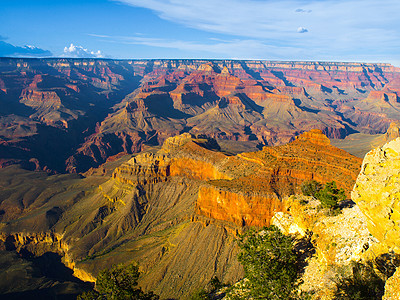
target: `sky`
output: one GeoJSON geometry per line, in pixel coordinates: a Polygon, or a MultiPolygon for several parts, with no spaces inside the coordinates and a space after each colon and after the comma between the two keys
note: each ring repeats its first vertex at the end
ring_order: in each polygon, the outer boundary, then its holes
{"type": "Polygon", "coordinates": [[[202,0],[33,0],[1,0],[0,11],[0,56],[31,57],[89,57],[127,59],[169,58],[228,59],[242,59],[327,61],[386,62],[400,67],[400,18],[398,14],[400,7],[400,0],[202,0]]]}

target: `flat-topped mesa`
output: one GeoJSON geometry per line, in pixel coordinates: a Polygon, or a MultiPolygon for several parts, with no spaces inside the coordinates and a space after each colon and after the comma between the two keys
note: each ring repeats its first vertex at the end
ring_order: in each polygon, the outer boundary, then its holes
{"type": "Polygon", "coordinates": [[[114,180],[134,186],[138,184],[142,185],[166,181],[171,176],[182,176],[196,180],[204,180],[229,179],[230,177],[219,170],[213,162],[216,158],[219,159],[226,157],[222,154],[208,150],[203,147],[217,147],[212,144],[212,140],[206,138],[200,139],[192,137],[188,132],[178,136],[168,138],[164,143],[163,147],[157,154],[149,153],[140,154],[123,164],[115,170],[112,176],[114,180]]]}
{"type": "Polygon", "coordinates": [[[294,141],[284,145],[272,147],[264,147],[262,151],[238,154],[243,158],[249,160],[256,161],[263,165],[268,171],[276,176],[276,183],[284,184],[284,178],[289,178],[289,180],[297,186],[304,181],[313,179],[325,183],[333,180],[337,182],[339,186],[344,188],[349,195],[351,190],[359,172],[361,163],[361,159],[349,154],[345,151],[331,145],[329,140],[319,129],[314,129],[301,135],[294,141]]]}
{"type": "Polygon", "coordinates": [[[295,141],[302,142],[309,142],[316,145],[323,146],[331,145],[330,141],[324,133],[319,129],[313,129],[298,136],[297,136],[295,141]]]}
{"type": "Polygon", "coordinates": [[[183,176],[191,179],[200,180],[232,179],[228,173],[222,171],[218,166],[219,162],[223,161],[226,157],[225,155],[219,152],[208,150],[210,149],[219,150],[219,146],[214,139],[201,136],[195,137],[188,133],[185,133],[181,135],[169,138],[165,141],[160,152],[168,153],[171,159],[170,170],[170,176],[183,176]]]}
{"type": "Polygon", "coordinates": [[[358,72],[363,72],[364,68],[369,68],[374,69],[378,68],[386,72],[399,72],[399,68],[397,68],[387,63],[378,63],[374,64],[370,63],[334,62],[318,62],[284,61],[262,61],[266,67],[273,68],[301,69],[307,70],[330,71],[335,71],[358,72]]]}
{"type": "Polygon", "coordinates": [[[191,141],[192,141],[192,135],[189,133],[183,133],[183,134],[176,136],[167,138],[164,142],[162,148],[162,150],[168,153],[177,149],[187,143],[191,141]]]}
{"type": "Polygon", "coordinates": [[[24,89],[21,94],[21,98],[20,102],[25,104],[26,105],[31,107],[48,106],[54,105],[58,107],[61,105],[61,100],[55,91],[44,91],[28,89],[24,89]]]}

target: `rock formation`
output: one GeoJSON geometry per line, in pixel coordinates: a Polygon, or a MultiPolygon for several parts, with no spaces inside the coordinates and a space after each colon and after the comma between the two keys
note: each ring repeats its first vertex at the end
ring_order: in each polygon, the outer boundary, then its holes
{"type": "Polygon", "coordinates": [[[397,138],[400,137],[400,122],[392,122],[389,127],[386,133],[385,134],[385,141],[388,142],[397,138]]]}
{"type": "MultiPolygon", "coordinates": [[[[385,263],[389,264],[386,270],[396,268],[395,274],[386,274],[381,276],[390,276],[386,282],[384,299],[400,299],[399,291],[400,273],[398,262],[394,258],[400,256],[400,229],[399,222],[400,218],[399,203],[400,188],[399,181],[400,159],[400,137],[369,152],[365,157],[359,174],[351,194],[351,198],[357,205],[350,208],[344,208],[341,214],[334,216],[327,215],[325,211],[320,208],[319,201],[314,198],[296,195],[285,199],[284,204],[284,211],[275,213],[272,219],[272,223],[278,226],[283,232],[298,234],[304,237],[308,232],[312,232],[312,240],[316,253],[308,262],[303,278],[304,282],[302,289],[307,290],[315,290],[317,298],[326,299],[331,299],[334,286],[332,279],[339,268],[348,268],[351,261],[372,261],[377,262],[380,257],[392,257],[385,263]]],[[[392,123],[390,132],[396,132],[396,124],[392,123]]]]}
{"type": "MultiPolygon", "coordinates": [[[[119,165],[109,177],[91,171],[92,175],[78,181],[78,175],[55,175],[41,178],[30,184],[18,181],[11,187],[2,192],[5,199],[0,206],[2,221],[2,240],[12,242],[15,249],[27,249],[35,254],[50,246],[66,257],[65,261],[74,268],[76,276],[86,279],[97,274],[99,270],[117,263],[134,261],[139,262],[143,275],[139,283],[146,289],[153,290],[165,297],[187,297],[192,291],[205,285],[215,276],[225,282],[234,282],[242,277],[242,270],[236,258],[237,246],[235,241],[237,233],[247,226],[261,226],[268,225],[273,214],[284,209],[283,198],[299,190],[299,185],[306,180],[319,179],[324,182],[336,179],[339,185],[350,191],[362,161],[330,145],[329,140],[320,130],[312,130],[286,145],[265,148],[261,151],[230,156],[218,151],[219,147],[214,139],[187,133],[166,139],[161,149],[156,152],[145,152],[135,156],[119,165]],[[57,241],[35,246],[37,233],[50,231],[58,236],[57,241]],[[43,186],[46,181],[58,180],[59,176],[65,176],[65,180],[61,180],[50,189],[43,186]],[[25,201],[22,206],[12,195],[17,189],[25,201]],[[38,198],[29,196],[38,194],[38,198]]],[[[33,172],[21,171],[20,176],[38,176],[33,172]]],[[[0,171],[12,172],[13,168],[0,171]]]]}
{"type": "Polygon", "coordinates": [[[400,104],[397,99],[400,88],[400,70],[387,64],[248,61],[212,60],[121,60],[67,59],[11,59],[1,58],[0,63],[0,152],[3,166],[19,162],[31,168],[45,169],[51,172],[84,172],[105,162],[108,157],[121,153],[137,153],[149,145],[161,145],[168,137],[187,132],[195,135],[206,134],[216,139],[251,143],[256,141],[263,145],[277,145],[287,143],[303,132],[316,128],[320,129],[330,138],[343,138],[352,133],[376,134],[386,132],[391,122],[399,119],[400,104]],[[61,139],[62,148],[52,142],[56,138],[61,139]],[[11,128],[18,128],[18,139],[12,133],[11,128]],[[42,147],[46,140],[50,141],[48,147],[42,147]],[[38,163],[32,164],[32,159],[38,163]]]}
{"type": "MultiPolygon", "coordinates": [[[[352,194],[352,198],[358,205],[367,218],[368,227],[371,233],[390,250],[400,255],[400,211],[399,207],[400,203],[400,186],[399,182],[400,166],[400,139],[398,138],[368,153],[364,159],[362,167],[352,194]]],[[[400,269],[397,269],[393,276],[388,279],[385,289],[385,295],[383,299],[400,299],[399,285],[400,279],[400,269]]]]}
{"type": "Polygon", "coordinates": [[[321,207],[320,201],[312,197],[308,197],[301,195],[296,195],[285,199],[285,211],[276,213],[273,217],[272,223],[277,226],[285,233],[289,233],[304,237],[308,235],[314,248],[315,253],[307,259],[307,263],[302,278],[304,282],[300,289],[307,291],[313,291],[315,299],[333,299],[333,292],[335,288],[335,280],[338,270],[349,268],[352,261],[359,261],[373,256],[373,248],[378,244],[378,240],[371,235],[367,227],[366,219],[360,210],[358,206],[345,208],[336,216],[329,215],[329,211],[321,207]]]}
{"type": "Polygon", "coordinates": [[[400,190],[399,182],[400,159],[400,139],[396,139],[386,144],[382,147],[375,149],[368,153],[364,159],[362,167],[352,194],[352,198],[367,217],[369,230],[377,238],[398,252],[400,252],[400,229],[397,225],[400,220],[400,212],[399,208],[400,200],[399,196],[400,190]]]}

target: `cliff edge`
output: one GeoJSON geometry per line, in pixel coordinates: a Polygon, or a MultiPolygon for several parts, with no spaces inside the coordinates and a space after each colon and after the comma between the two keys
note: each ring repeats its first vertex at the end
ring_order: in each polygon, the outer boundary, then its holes
{"type": "MultiPolygon", "coordinates": [[[[368,229],[378,240],[387,245],[390,250],[398,254],[400,253],[400,137],[380,147],[375,149],[367,154],[364,159],[361,170],[352,193],[352,199],[357,203],[361,210],[367,218],[368,229]]],[[[399,288],[400,282],[400,269],[398,268],[393,276],[389,278],[386,284],[384,299],[400,299],[400,292],[399,288]]]]}

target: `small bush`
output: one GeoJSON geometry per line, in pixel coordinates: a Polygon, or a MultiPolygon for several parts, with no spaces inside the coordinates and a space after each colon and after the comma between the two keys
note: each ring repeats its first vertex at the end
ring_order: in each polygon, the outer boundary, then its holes
{"type": "Polygon", "coordinates": [[[338,207],[338,203],[346,199],[345,193],[343,189],[338,189],[335,181],[330,182],[326,183],[324,187],[316,193],[316,198],[320,200],[323,207],[331,209],[337,209],[338,207]]]}
{"type": "Polygon", "coordinates": [[[358,262],[354,262],[352,268],[352,274],[349,276],[339,275],[336,279],[336,290],[334,294],[334,299],[341,300],[362,300],[381,299],[383,295],[385,282],[377,275],[371,262],[364,264],[358,262]]]}
{"type": "Polygon", "coordinates": [[[329,182],[324,185],[314,180],[305,182],[301,187],[302,193],[306,196],[312,196],[319,200],[320,200],[322,206],[329,209],[329,214],[336,215],[340,213],[339,202],[340,202],[346,199],[345,193],[343,189],[338,189],[335,181],[329,182]]]}
{"type": "Polygon", "coordinates": [[[310,180],[312,181],[308,181],[302,184],[301,188],[302,192],[305,196],[311,196],[316,197],[317,193],[322,189],[323,185],[320,183],[314,180],[310,180]]]}

